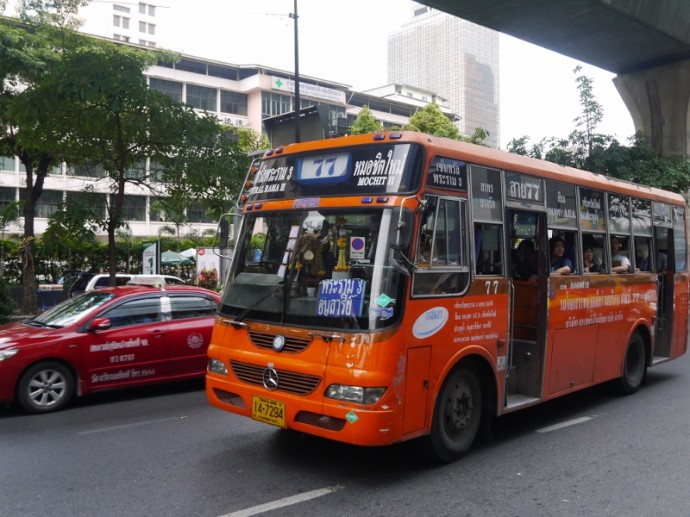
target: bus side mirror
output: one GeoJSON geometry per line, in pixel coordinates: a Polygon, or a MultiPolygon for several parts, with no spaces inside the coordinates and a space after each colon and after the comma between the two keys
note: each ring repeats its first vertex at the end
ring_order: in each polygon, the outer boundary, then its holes
{"type": "Polygon", "coordinates": [[[222,250],[228,247],[229,233],[229,221],[224,217],[220,219],[219,228],[219,248],[222,250]]]}

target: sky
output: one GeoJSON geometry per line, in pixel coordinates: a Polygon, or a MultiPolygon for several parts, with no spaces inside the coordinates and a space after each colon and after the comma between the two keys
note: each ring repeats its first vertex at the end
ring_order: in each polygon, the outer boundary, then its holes
{"type": "MultiPolygon", "coordinates": [[[[614,135],[624,144],[635,133],[632,119],[612,82],[613,74],[505,35],[499,35],[500,73],[500,147],[504,149],[510,139],[528,135],[534,144],[546,136],[566,137],[575,127],[573,121],[581,112],[573,69],[580,64],[586,76],[592,78],[594,95],[605,110],[600,132],[614,135]]],[[[158,35],[161,46],[195,56],[236,64],[257,64],[289,71],[294,70],[294,25],[290,15],[294,10],[294,0],[161,0],[156,16],[162,29],[158,35]]],[[[412,3],[408,0],[298,0],[299,67],[301,75],[342,83],[361,91],[387,84],[387,43],[389,33],[412,19],[412,3]]],[[[118,0],[118,3],[136,4],[135,0],[118,0]]],[[[113,0],[91,0],[109,3],[113,0]]]]}

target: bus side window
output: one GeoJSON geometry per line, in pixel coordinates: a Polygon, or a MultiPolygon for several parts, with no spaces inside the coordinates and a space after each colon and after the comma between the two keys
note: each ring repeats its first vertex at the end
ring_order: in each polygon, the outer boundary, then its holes
{"type": "Polygon", "coordinates": [[[476,275],[503,275],[501,226],[496,224],[476,223],[474,232],[475,238],[476,275]]]}

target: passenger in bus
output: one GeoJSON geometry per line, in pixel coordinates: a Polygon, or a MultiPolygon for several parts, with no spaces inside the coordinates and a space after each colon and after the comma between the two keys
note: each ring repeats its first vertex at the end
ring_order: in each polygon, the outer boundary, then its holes
{"type": "Polygon", "coordinates": [[[585,246],[583,253],[583,264],[585,273],[604,273],[605,271],[603,265],[598,263],[592,246],[585,246]]]}
{"type": "Polygon", "coordinates": [[[610,242],[611,244],[612,266],[611,273],[625,273],[630,272],[631,267],[630,260],[621,252],[622,244],[621,240],[616,236],[611,236],[610,242]]]}
{"type": "Polygon", "coordinates": [[[550,270],[551,274],[568,274],[572,272],[573,268],[572,262],[565,255],[565,243],[562,237],[558,236],[554,236],[549,241],[551,253],[550,270]]]}
{"type": "Polygon", "coordinates": [[[657,256],[657,273],[663,275],[666,273],[668,261],[668,256],[665,250],[660,250],[657,256]]]}
{"type": "Polygon", "coordinates": [[[637,251],[635,260],[636,266],[636,270],[644,272],[646,271],[650,271],[651,267],[649,254],[649,250],[646,244],[640,244],[636,246],[637,251]]]}
{"type": "Polygon", "coordinates": [[[516,280],[524,280],[535,281],[537,278],[537,266],[534,255],[534,242],[530,239],[524,239],[519,244],[517,249],[518,253],[514,267],[513,275],[516,280]]]}

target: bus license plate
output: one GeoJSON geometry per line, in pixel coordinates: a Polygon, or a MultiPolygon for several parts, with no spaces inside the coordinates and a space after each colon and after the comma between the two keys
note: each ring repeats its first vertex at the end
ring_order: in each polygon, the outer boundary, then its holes
{"type": "Polygon", "coordinates": [[[252,398],[252,419],[284,428],[285,428],[285,403],[262,397],[254,395],[252,398]]]}

